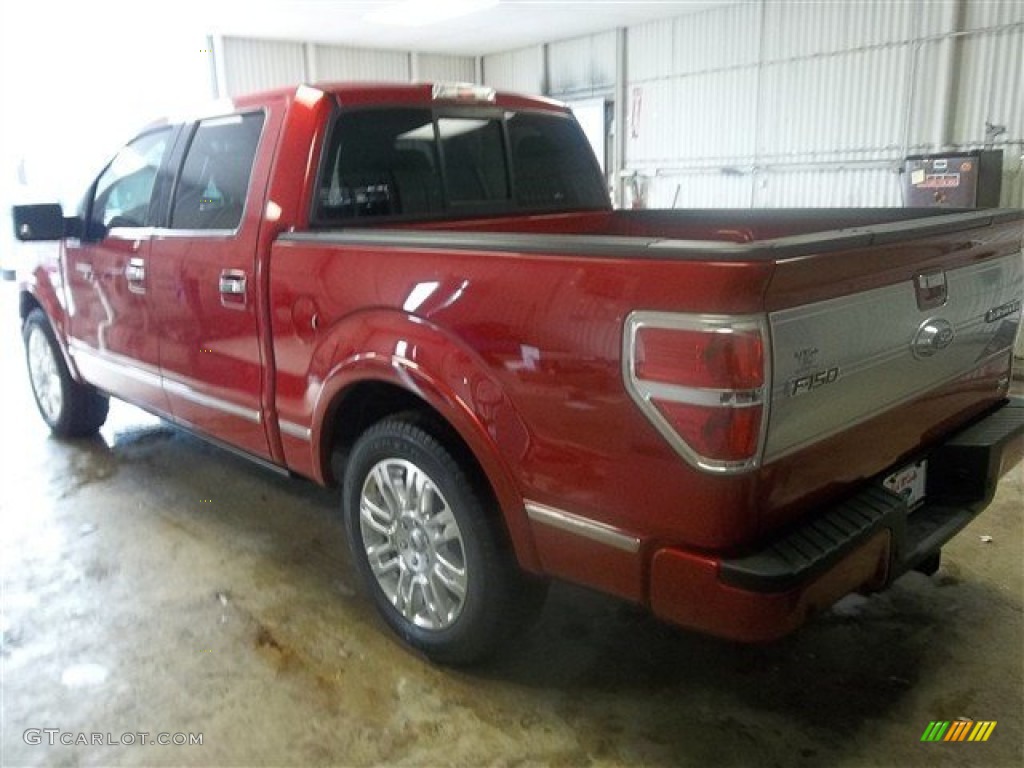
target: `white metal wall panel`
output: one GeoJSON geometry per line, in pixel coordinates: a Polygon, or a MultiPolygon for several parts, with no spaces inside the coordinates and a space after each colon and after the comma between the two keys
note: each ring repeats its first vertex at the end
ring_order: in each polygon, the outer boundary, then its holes
{"type": "Polygon", "coordinates": [[[584,92],[591,89],[593,81],[592,71],[593,65],[591,54],[591,41],[589,37],[561,41],[548,45],[549,84],[551,93],[555,94],[584,92]]]}
{"type": "Polygon", "coordinates": [[[799,171],[760,172],[755,174],[725,174],[712,172],[668,173],[652,177],[641,177],[641,183],[647,186],[647,206],[655,208],[730,208],[855,207],[902,206],[901,179],[893,168],[843,169],[823,168],[799,171]]]}
{"type": "Polygon", "coordinates": [[[533,46],[525,49],[485,56],[483,60],[483,78],[485,84],[497,89],[530,94],[538,94],[544,92],[543,50],[542,46],[533,46]]]}
{"type": "Polygon", "coordinates": [[[730,67],[755,65],[758,61],[760,41],[759,30],[760,7],[758,3],[744,3],[676,18],[673,23],[672,64],[671,74],[687,74],[730,67]]]}
{"type": "Polygon", "coordinates": [[[614,30],[605,33],[551,43],[548,47],[548,63],[549,93],[556,96],[583,95],[612,91],[615,83],[616,37],[614,30]]]}
{"type": "Polygon", "coordinates": [[[224,66],[224,81],[228,97],[284,86],[297,84],[305,79],[304,46],[299,43],[228,37],[222,38],[222,54],[224,66]]]}
{"type": "Polygon", "coordinates": [[[409,54],[401,52],[385,51],[326,45],[313,45],[313,57],[316,81],[410,81],[409,54]]]}
{"type": "Polygon", "coordinates": [[[615,87],[616,73],[617,43],[617,34],[614,29],[609,31],[591,36],[592,81],[595,89],[602,88],[611,89],[615,87]]]}
{"type": "Polygon", "coordinates": [[[726,175],[716,171],[709,172],[669,174],[647,179],[647,206],[653,208],[747,208],[751,207],[752,181],[750,175],[726,175]]]}
{"type": "Polygon", "coordinates": [[[953,141],[957,144],[985,142],[985,122],[1005,126],[1006,132],[995,139],[1001,142],[1016,141],[1018,153],[1024,145],[1024,23],[1015,31],[981,33],[963,38],[961,54],[961,76],[957,96],[953,141]]]}
{"type": "MultiPolygon", "coordinates": [[[[1019,143],[1016,149],[1004,149],[1005,156],[1002,183],[1001,206],[1024,208],[1024,153],[1019,143]]],[[[1024,344],[1020,347],[1024,350],[1024,344]]]]}
{"type": "Polygon", "coordinates": [[[943,47],[947,43],[942,39],[932,39],[911,48],[910,74],[906,77],[908,82],[909,115],[904,115],[905,123],[902,135],[906,143],[904,154],[919,154],[935,149],[942,140],[942,126],[944,119],[943,99],[939,91],[940,85],[938,73],[943,65],[943,47]]]}
{"type": "Polygon", "coordinates": [[[441,55],[435,54],[418,54],[418,80],[425,82],[439,81],[450,82],[474,82],[476,78],[475,69],[475,60],[471,57],[441,55]]]}
{"type": "Polygon", "coordinates": [[[961,0],[928,0],[913,3],[917,20],[913,31],[919,38],[927,38],[932,36],[941,35],[952,29],[956,14],[957,8],[961,0]]]}
{"type": "Polygon", "coordinates": [[[763,59],[769,61],[824,54],[886,44],[896,44],[913,37],[916,2],[790,2],[768,2],[764,3],[765,25],[763,59]]]}
{"type": "MultiPolygon", "coordinates": [[[[759,7],[754,4],[739,4],[629,28],[627,43],[627,70],[630,74],[626,156],[630,167],[691,172],[701,166],[731,166],[750,163],[755,151],[755,126],[757,115],[757,67],[759,7]]],[[[689,182],[715,186],[700,199],[735,201],[743,182],[715,171],[717,175],[698,175],[689,182]]],[[[676,182],[657,179],[652,188],[653,197],[660,199],[668,188],[675,196],[676,182]]],[[[747,181],[742,204],[749,205],[750,195],[747,181]]]]}
{"type": "Polygon", "coordinates": [[[750,68],[727,70],[635,85],[629,94],[637,105],[629,110],[627,154],[632,166],[736,164],[753,157],[755,135],[752,128],[756,121],[757,89],[757,72],[750,68]]]}
{"type": "Polygon", "coordinates": [[[809,58],[766,66],[763,74],[761,98],[760,156],[769,158],[784,159],[838,158],[843,157],[863,159],[899,155],[908,95],[905,74],[908,64],[908,46],[866,49],[855,52],[809,58]]]}
{"type": "Polygon", "coordinates": [[[965,17],[965,28],[970,29],[990,28],[1013,24],[1024,24],[1024,3],[1019,0],[985,0],[981,2],[975,0],[967,5],[965,17]]]}
{"type": "Polygon", "coordinates": [[[674,50],[675,26],[675,19],[667,19],[628,28],[627,45],[627,72],[631,83],[644,82],[663,78],[675,74],[671,64],[674,50]]]}
{"type": "Polygon", "coordinates": [[[895,168],[840,168],[834,169],[822,168],[791,172],[772,172],[761,174],[755,180],[755,206],[770,208],[793,207],[859,207],[902,206],[901,180],[895,168]]]}

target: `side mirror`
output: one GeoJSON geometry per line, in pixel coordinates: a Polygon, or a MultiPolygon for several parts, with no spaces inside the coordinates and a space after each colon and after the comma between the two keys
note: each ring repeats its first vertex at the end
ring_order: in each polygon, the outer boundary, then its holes
{"type": "Polygon", "coordinates": [[[13,207],[14,236],[21,241],[47,241],[58,240],[68,237],[81,237],[83,228],[81,220],[76,217],[65,218],[60,204],[17,205],[13,207]]]}

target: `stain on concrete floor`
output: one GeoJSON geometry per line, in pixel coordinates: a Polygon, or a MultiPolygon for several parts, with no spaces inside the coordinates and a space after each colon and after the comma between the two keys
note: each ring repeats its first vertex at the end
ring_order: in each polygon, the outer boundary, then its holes
{"type": "Polygon", "coordinates": [[[933,578],[911,573],[882,596],[848,598],[790,638],[766,647],[737,645],[673,629],[620,602],[567,585],[555,586],[541,619],[512,652],[483,669],[456,671],[433,667],[395,642],[358,591],[346,556],[335,492],[276,476],[168,427],[132,408],[116,404],[100,439],[63,443],[49,438],[34,410],[23,375],[10,285],[3,285],[0,357],[3,361],[0,511],[2,522],[2,765],[172,765],[805,766],[1018,766],[1024,756],[1024,530],[1024,470],[1019,463],[1005,476],[996,504],[947,548],[942,569],[933,578]],[[923,744],[918,740],[930,720],[959,718],[999,721],[985,744],[923,744]],[[69,735],[100,733],[103,744],[71,745],[26,744],[25,730],[50,728],[69,735]],[[106,743],[137,733],[202,733],[202,746],[106,743]]]}

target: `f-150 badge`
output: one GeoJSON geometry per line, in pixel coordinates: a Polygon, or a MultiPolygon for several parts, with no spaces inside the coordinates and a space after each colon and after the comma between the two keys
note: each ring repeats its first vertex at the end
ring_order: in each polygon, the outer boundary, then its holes
{"type": "Polygon", "coordinates": [[[788,383],[788,394],[792,397],[807,393],[837,381],[840,375],[840,368],[837,366],[831,368],[807,374],[791,379],[788,383]]]}

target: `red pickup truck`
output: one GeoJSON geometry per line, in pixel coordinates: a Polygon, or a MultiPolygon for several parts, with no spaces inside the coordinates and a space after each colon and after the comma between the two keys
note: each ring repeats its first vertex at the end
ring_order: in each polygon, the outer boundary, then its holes
{"type": "Polygon", "coordinates": [[[99,173],[74,217],[54,205],[15,208],[18,238],[60,241],[53,259],[42,259],[22,284],[20,306],[30,377],[41,414],[56,436],[88,435],[104,423],[109,395],[121,398],[279,470],[341,486],[343,515],[355,563],[384,619],[406,641],[435,659],[456,664],[480,658],[537,610],[549,577],[571,580],[644,605],[663,620],[749,642],[779,637],[848,592],[880,590],[909,569],[935,569],[941,547],[990,502],[1005,456],[1024,430],[1024,402],[1008,398],[1014,341],[1021,321],[1023,212],[1006,210],[613,211],[600,171],[572,114],[562,104],[463,85],[363,85],[302,86],[238,99],[223,113],[149,126],[99,173]]]}

